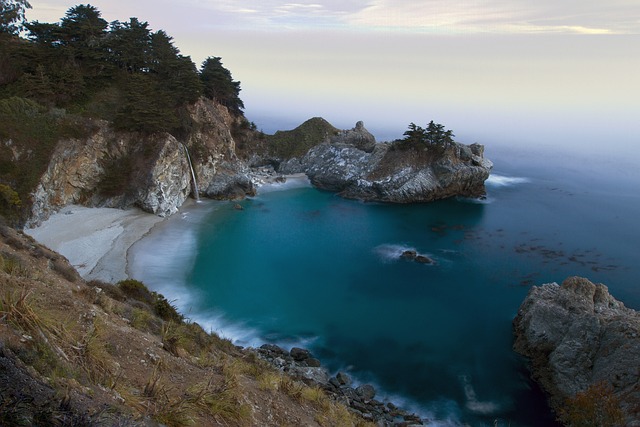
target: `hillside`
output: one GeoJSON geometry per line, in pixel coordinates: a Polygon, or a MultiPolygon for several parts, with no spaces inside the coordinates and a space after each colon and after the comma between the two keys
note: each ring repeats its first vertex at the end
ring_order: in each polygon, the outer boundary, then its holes
{"type": "Polygon", "coordinates": [[[333,126],[323,118],[317,117],[308,120],[292,130],[278,131],[274,134],[265,136],[269,150],[267,154],[280,159],[286,159],[302,156],[311,148],[327,140],[338,133],[338,129],[333,126]]]}
{"type": "Polygon", "coordinates": [[[128,280],[115,285],[98,282],[85,283],[63,257],[39,245],[23,234],[4,226],[0,230],[0,281],[3,285],[0,301],[0,425],[91,425],[100,426],[123,425],[213,426],[258,425],[366,425],[364,421],[349,413],[345,407],[334,402],[319,388],[309,387],[279,372],[257,358],[256,353],[240,349],[179,315],[163,297],[147,290],[139,282],[128,280]]]}
{"type": "Polygon", "coordinates": [[[104,206],[140,204],[131,187],[146,179],[135,174],[148,168],[163,149],[156,141],[170,138],[189,148],[195,160],[204,165],[205,179],[212,179],[219,159],[225,171],[237,169],[234,138],[241,144],[257,133],[244,117],[239,82],[235,81],[219,57],[211,56],[198,67],[174,45],[171,37],[162,30],[152,31],[148,23],[135,18],[107,23],[98,9],[90,5],[73,6],[58,23],[31,22],[20,24],[20,17],[26,2],[17,2],[18,13],[6,15],[13,19],[8,26],[0,26],[0,160],[0,214],[13,225],[21,226],[34,215],[34,193],[42,177],[53,162],[56,148],[64,141],[81,146],[98,134],[103,140],[103,156],[93,159],[95,164],[86,166],[95,172],[90,188],[74,197],[74,202],[104,206]],[[218,107],[215,120],[204,123],[198,117],[205,109],[197,109],[196,104],[204,101],[218,107]],[[213,139],[226,146],[224,159],[220,159],[207,143],[213,139]],[[225,128],[211,136],[211,124],[225,128]],[[119,201],[107,200],[119,196],[119,201]],[[19,37],[21,30],[27,37],[19,37]],[[94,198],[98,192],[104,197],[94,198]]]}

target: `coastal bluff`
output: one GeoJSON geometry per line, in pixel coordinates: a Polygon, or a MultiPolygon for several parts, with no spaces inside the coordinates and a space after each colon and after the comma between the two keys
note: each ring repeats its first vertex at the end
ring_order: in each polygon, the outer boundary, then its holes
{"type": "Polygon", "coordinates": [[[475,198],[485,196],[484,182],[488,177],[493,166],[492,162],[484,158],[484,146],[477,144],[467,145],[452,141],[448,145],[436,146],[404,147],[398,141],[378,143],[360,120],[353,129],[325,133],[322,141],[308,150],[305,155],[285,159],[278,165],[278,172],[285,174],[306,173],[314,187],[335,192],[346,198],[368,201],[399,203],[427,202],[457,196],[475,198]]]}
{"type": "MultiPolygon", "coordinates": [[[[148,133],[117,131],[110,122],[102,120],[91,120],[85,125],[91,129],[84,138],[64,138],[58,141],[50,156],[47,167],[31,195],[33,205],[26,225],[35,226],[66,206],[75,204],[91,207],[127,208],[135,206],[147,212],[162,216],[170,215],[176,212],[194,190],[192,177],[196,177],[200,195],[216,199],[234,199],[256,194],[247,164],[238,157],[232,130],[237,120],[229,112],[227,108],[211,100],[201,98],[185,109],[192,127],[189,134],[179,139],[167,132],[148,133]]],[[[14,153],[16,159],[27,154],[14,153]]]]}
{"type": "Polygon", "coordinates": [[[553,283],[532,287],[513,322],[515,340],[513,349],[530,359],[533,378],[549,393],[551,405],[564,422],[591,412],[603,420],[603,425],[640,426],[640,313],[627,307],[611,295],[605,285],[593,283],[582,277],[569,277],[560,285],[553,283]]]}

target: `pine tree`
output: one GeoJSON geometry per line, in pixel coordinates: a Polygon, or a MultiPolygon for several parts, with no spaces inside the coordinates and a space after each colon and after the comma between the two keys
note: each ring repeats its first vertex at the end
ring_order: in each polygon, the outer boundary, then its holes
{"type": "Polygon", "coordinates": [[[203,62],[200,74],[200,77],[204,85],[204,95],[209,98],[215,100],[228,108],[233,115],[237,116],[241,116],[244,105],[242,101],[239,97],[240,87],[240,82],[233,81],[230,71],[223,66],[220,57],[209,57],[203,62]]]}

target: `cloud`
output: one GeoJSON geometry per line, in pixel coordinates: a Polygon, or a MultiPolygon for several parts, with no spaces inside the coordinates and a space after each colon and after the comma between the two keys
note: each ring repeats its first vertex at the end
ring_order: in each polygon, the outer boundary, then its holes
{"type": "Polygon", "coordinates": [[[559,2],[555,0],[467,0],[455,3],[444,0],[424,0],[419,2],[408,0],[373,0],[368,7],[348,17],[349,23],[354,26],[369,28],[395,29],[439,33],[566,33],[589,34],[640,34],[640,9],[637,4],[637,0],[609,0],[605,2],[597,0],[567,1],[559,2]]]}
{"type": "Polygon", "coordinates": [[[294,2],[278,0],[206,0],[195,3],[200,7],[205,7],[218,13],[216,21],[232,25],[239,24],[255,28],[254,26],[265,27],[276,27],[289,26],[320,27],[330,24],[336,26],[344,25],[345,17],[358,13],[369,5],[369,1],[363,0],[301,0],[294,2]]]}
{"type": "Polygon", "coordinates": [[[586,34],[640,34],[640,10],[637,6],[637,0],[571,0],[567,1],[545,0],[468,0],[454,2],[447,0],[302,0],[295,2],[276,0],[206,0],[197,2],[200,7],[204,6],[218,12],[216,23],[238,24],[253,27],[275,28],[292,27],[346,27],[363,30],[400,30],[415,32],[472,34],[477,33],[563,33],[586,34]]]}

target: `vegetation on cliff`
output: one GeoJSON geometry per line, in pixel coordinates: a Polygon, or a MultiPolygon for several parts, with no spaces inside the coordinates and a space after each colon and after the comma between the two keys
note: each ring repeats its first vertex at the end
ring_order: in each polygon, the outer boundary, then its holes
{"type": "MultiPolygon", "coordinates": [[[[254,130],[243,116],[243,103],[239,96],[240,84],[222,64],[221,58],[213,56],[205,60],[199,70],[189,56],[182,55],[168,34],[162,30],[152,31],[147,23],[136,18],[108,23],[97,8],[88,4],[73,6],[58,23],[24,22],[24,10],[30,6],[25,0],[2,0],[0,19],[0,140],[0,184],[4,186],[0,200],[0,214],[12,224],[22,224],[30,212],[30,196],[49,163],[53,150],[62,138],[86,138],[96,131],[95,119],[106,120],[118,131],[145,133],[168,132],[183,141],[196,127],[187,108],[202,96],[227,107],[238,123],[238,137],[251,140],[254,130]]],[[[105,183],[107,190],[120,188],[120,180],[116,179],[105,183]]]]}
{"type": "Polygon", "coordinates": [[[306,121],[299,126],[292,130],[284,131],[278,131],[273,135],[267,135],[265,136],[269,149],[269,154],[282,159],[289,159],[293,157],[300,157],[307,153],[311,148],[323,142],[325,142],[332,136],[338,134],[338,129],[321,117],[315,117],[306,121]]]}
{"type": "Polygon", "coordinates": [[[408,125],[408,130],[403,133],[404,138],[395,141],[393,147],[397,149],[412,149],[416,150],[425,149],[432,147],[444,148],[454,144],[453,136],[454,137],[452,130],[446,130],[443,124],[435,123],[432,119],[428,124],[426,128],[421,127],[412,122],[408,125]]]}

